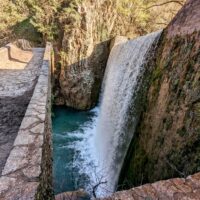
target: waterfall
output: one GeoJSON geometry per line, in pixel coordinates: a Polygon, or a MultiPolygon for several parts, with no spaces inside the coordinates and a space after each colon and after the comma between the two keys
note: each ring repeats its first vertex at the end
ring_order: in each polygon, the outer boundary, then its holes
{"type": "Polygon", "coordinates": [[[99,169],[99,173],[102,173],[103,180],[106,185],[102,186],[106,190],[100,189],[99,194],[104,196],[106,191],[107,194],[115,190],[121,168],[126,154],[134,133],[140,114],[141,107],[138,98],[138,93],[142,86],[143,77],[146,69],[145,67],[150,58],[152,49],[156,44],[161,34],[161,30],[133,40],[124,40],[113,47],[108,62],[103,83],[101,104],[100,107],[100,112],[97,123],[97,129],[94,138],[94,146],[97,164],[99,169]]]}

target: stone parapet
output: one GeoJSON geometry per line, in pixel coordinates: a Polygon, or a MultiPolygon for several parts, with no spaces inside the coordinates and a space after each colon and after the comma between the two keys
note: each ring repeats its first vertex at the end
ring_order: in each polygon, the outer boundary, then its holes
{"type": "Polygon", "coordinates": [[[27,50],[19,48],[13,43],[10,43],[5,46],[0,48],[0,58],[1,56],[0,63],[0,69],[16,70],[20,70],[24,69],[31,60],[32,59],[34,54],[32,50],[33,49],[27,49],[27,50]]]}
{"type": "Polygon", "coordinates": [[[160,181],[150,184],[143,185],[139,187],[133,188],[129,190],[116,192],[111,196],[107,198],[103,198],[102,200],[199,200],[200,198],[200,173],[198,173],[183,179],[185,178],[177,178],[166,180],[160,181]]]}
{"type": "Polygon", "coordinates": [[[51,108],[51,87],[50,83],[51,69],[51,55],[52,47],[50,43],[47,43],[44,55],[42,66],[37,83],[35,87],[34,92],[27,109],[16,138],[13,147],[7,160],[0,179],[0,200],[14,200],[49,199],[53,199],[52,190],[52,178],[51,132],[51,120],[50,116],[51,108]]]}

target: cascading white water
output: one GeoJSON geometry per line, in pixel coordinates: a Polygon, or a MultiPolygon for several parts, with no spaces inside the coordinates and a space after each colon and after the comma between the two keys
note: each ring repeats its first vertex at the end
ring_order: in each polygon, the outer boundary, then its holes
{"type": "Polygon", "coordinates": [[[116,45],[112,50],[107,65],[103,86],[103,91],[100,108],[100,114],[97,123],[97,129],[94,137],[96,161],[100,172],[104,178],[104,183],[107,182],[103,187],[107,189],[102,192],[102,188],[98,191],[100,195],[105,195],[115,190],[119,175],[123,162],[125,156],[133,136],[135,127],[139,117],[135,103],[138,91],[142,85],[141,80],[145,71],[145,64],[150,56],[149,51],[154,43],[158,41],[161,31],[158,32],[152,33],[134,40],[125,41],[116,45]],[[131,124],[131,134],[127,129],[128,124],[131,124]]]}
{"type": "MultiPolygon", "coordinates": [[[[80,138],[67,145],[68,149],[74,149],[75,152],[74,159],[70,166],[78,170],[78,175],[81,175],[82,179],[85,177],[84,184],[84,189],[94,196],[102,197],[106,196],[115,191],[119,176],[120,171],[126,154],[135,130],[141,110],[140,98],[140,94],[143,90],[143,86],[148,65],[146,65],[150,59],[161,33],[160,31],[132,40],[125,40],[123,39],[114,46],[110,54],[102,86],[102,92],[100,100],[100,106],[89,112],[93,113],[93,117],[75,131],[68,133],[68,137],[80,138]]],[[[75,182],[79,182],[77,179],[75,182]]]]}

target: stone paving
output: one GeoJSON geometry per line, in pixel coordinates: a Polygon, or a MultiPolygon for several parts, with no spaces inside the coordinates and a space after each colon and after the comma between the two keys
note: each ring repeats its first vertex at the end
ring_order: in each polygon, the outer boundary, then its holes
{"type": "MultiPolygon", "coordinates": [[[[17,134],[20,125],[23,118],[34,89],[39,73],[42,62],[43,55],[45,50],[38,48],[28,52],[21,50],[14,46],[10,44],[12,50],[15,50],[11,52],[16,56],[17,54],[22,55],[22,61],[26,61],[24,60],[31,61],[25,65],[23,70],[18,68],[19,61],[17,59],[9,61],[12,63],[12,67],[10,70],[8,65],[6,70],[3,66],[4,65],[0,65],[0,114],[1,112],[0,119],[0,173],[1,173],[11,149],[15,138],[17,134]],[[13,67],[16,62],[16,69],[13,67]]],[[[1,47],[0,52],[1,59],[7,57],[3,54],[8,52],[3,52],[1,47]]],[[[5,63],[9,63],[7,59],[5,63]]]]}
{"type": "MultiPolygon", "coordinates": [[[[51,89],[50,82],[51,50],[51,46],[49,43],[45,50],[44,57],[42,57],[43,53],[43,49],[35,49],[34,52],[37,59],[34,61],[34,57],[29,64],[34,63],[33,65],[27,66],[36,76],[39,75],[35,88],[24,117],[8,158],[2,172],[0,179],[0,200],[21,200],[44,199],[43,196],[47,199],[51,199],[52,193],[52,182],[51,175],[52,177],[51,160],[52,162],[51,153],[51,124],[49,120],[50,114],[49,115],[51,89]],[[41,68],[34,70],[34,65],[36,68],[36,63],[41,64],[41,68]]],[[[27,71],[24,76],[27,74],[30,79],[26,81],[31,81],[30,73],[27,71]]],[[[22,86],[21,92],[25,89],[22,86]]],[[[20,76],[22,74],[14,72],[20,76]]],[[[30,87],[28,83],[27,87],[30,87]]],[[[10,92],[12,89],[10,86],[10,92]]]]}
{"type": "MultiPolygon", "coordinates": [[[[14,97],[22,95],[27,91],[31,89],[35,83],[39,72],[43,56],[44,50],[45,49],[40,48],[36,48],[32,50],[32,58],[29,63],[26,63],[26,65],[24,69],[18,69],[20,68],[12,69],[1,69],[4,67],[0,66],[0,78],[1,76],[0,83],[0,97],[14,97]]],[[[13,61],[15,64],[19,63],[19,61],[13,61]]]]}

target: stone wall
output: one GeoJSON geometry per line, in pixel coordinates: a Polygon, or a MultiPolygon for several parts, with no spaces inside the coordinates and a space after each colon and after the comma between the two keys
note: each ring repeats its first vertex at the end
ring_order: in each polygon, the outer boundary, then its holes
{"type": "Polygon", "coordinates": [[[52,162],[51,151],[52,153],[51,144],[51,122],[50,117],[51,107],[51,88],[50,84],[51,66],[51,54],[52,49],[51,44],[47,43],[44,55],[42,66],[37,83],[34,90],[33,94],[22,122],[16,138],[13,147],[7,160],[0,179],[0,199],[12,200],[49,199],[53,199],[52,188],[52,162]]]}
{"type": "Polygon", "coordinates": [[[199,200],[200,198],[200,173],[198,173],[193,175],[186,178],[177,178],[171,179],[164,181],[160,181],[150,184],[142,185],[142,186],[123,191],[117,192],[111,196],[107,198],[102,199],[105,200],[199,200]]]}
{"type": "Polygon", "coordinates": [[[33,57],[33,53],[31,49],[27,50],[24,50],[11,43],[1,48],[0,49],[0,58],[1,56],[0,63],[0,69],[19,69],[17,70],[23,69],[26,67],[27,63],[31,62],[30,61],[33,57]]]}

